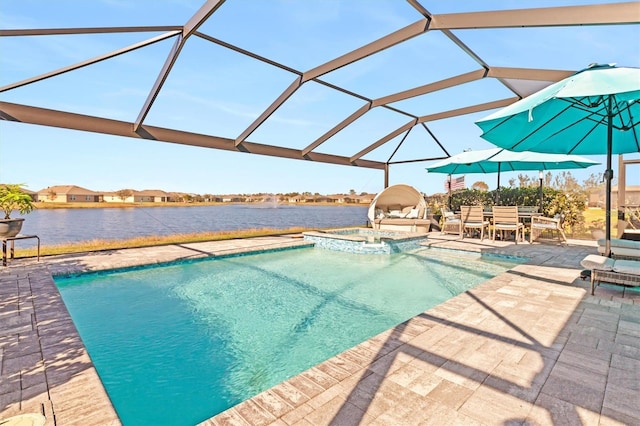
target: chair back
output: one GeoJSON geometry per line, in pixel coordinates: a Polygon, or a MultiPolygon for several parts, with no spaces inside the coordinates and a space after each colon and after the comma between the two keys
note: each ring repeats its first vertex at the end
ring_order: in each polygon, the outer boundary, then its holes
{"type": "Polygon", "coordinates": [[[461,218],[464,223],[481,223],[484,221],[483,206],[461,206],[461,218]]]}
{"type": "Polygon", "coordinates": [[[558,214],[554,215],[554,219],[558,221],[557,222],[558,229],[562,229],[564,227],[564,223],[565,215],[562,213],[556,213],[558,214]]]}
{"type": "Polygon", "coordinates": [[[518,213],[518,206],[493,206],[493,224],[516,224],[519,222],[518,213]]]}
{"type": "Polygon", "coordinates": [[[455,213],[447,208],[448,207],[441,207],[442,215],[445,221],[448,220],[455,218],[455,213]]]}

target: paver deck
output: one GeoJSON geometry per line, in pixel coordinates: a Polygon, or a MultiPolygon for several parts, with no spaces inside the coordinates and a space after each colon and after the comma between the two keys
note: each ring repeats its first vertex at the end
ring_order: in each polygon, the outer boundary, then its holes
{"type": "MultiPolygon", "coordinates": [[[[640,424],[640,291],[604,285],[597,288],[595,297],[588,294],[588,281],[579,280],[579,261],[587,254],[596,253],[595,243],[572,241],[567,245],[493,242],[470,239],[461,240],[433,233],[428,244],[434,247],[528,257],[529,261],[348,350],[202,423],[206,425],[299,425],[536,424],[640,424]]],[[[50,257],[39,263],[21,259],[0,271],[0,420],[17,414],[35,412],[44,414],[49,425],[91,425],[120,424],[54,284],[52,275],[107,269],[256,250],[264,250],[305,244],[300,238],[280,237],[258,238],[50,257]]]]}

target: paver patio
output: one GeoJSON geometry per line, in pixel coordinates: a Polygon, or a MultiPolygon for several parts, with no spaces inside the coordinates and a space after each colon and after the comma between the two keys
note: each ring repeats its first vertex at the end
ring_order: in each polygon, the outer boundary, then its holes
{"type": "MultiPolygon", "coordinates": [[[[202,425],[306,425],[523,424],[640,424],[640,291],[604,285],[597,288],[595,297],[588,294],[588,281],[579,280],[579,261],[587,254],[596,253],[595,243],[572,241],[565,247],[554,244],[518,244],[455,238],[432,233],[429,244],[437,248],[460,249],[527,257],[531,260],[350,349],[206,421],[202,425]]],[[[264,237],[253,239],[179,245],[49,257],[38,263],[32,260],[18,260],[0,271],[0,420],[22,413],[42,413],[50,425],[91,425],[120,424],[116,414],[54,284],[52,275],[251,251],[259,251],[305,244],[299,237],[264,237]]]]}

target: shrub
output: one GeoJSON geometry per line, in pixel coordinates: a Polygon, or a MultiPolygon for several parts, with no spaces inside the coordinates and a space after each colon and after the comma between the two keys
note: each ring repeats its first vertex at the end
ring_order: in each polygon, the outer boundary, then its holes
{"type": "Polygon", "coordinates": [[[16,184],[0,184],[0,208],[4,213],[4,219],[10,219],[11,214],[14,210],[18,210],[23,215],[31,212],[34,208],[33,201],[30,195],[23,191],[20,185],[16,184]]]}

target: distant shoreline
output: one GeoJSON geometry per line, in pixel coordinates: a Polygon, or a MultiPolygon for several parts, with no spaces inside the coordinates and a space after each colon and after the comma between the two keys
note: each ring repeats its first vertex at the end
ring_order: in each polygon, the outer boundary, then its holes
{"type": "MultiPolygon", "coordinates": [[[[103,202],[75,202],[63,203],[41,202],[34,203],[36,209],[55,209],[104,208],[125,208],[148,207],[195,207],[214,206],[237,205],[247,205],[256,206],[270,204],[262,202],[249,203],[245,202],[198,202],[194,203],[178,202],[147,202],[125,203],[103,202]]],[[[330,206],[353,207],[368,207],[370,204],[350,203],[321,202],[299,203],[279,202],[278,205],[285,206],[330,206]]]]}

